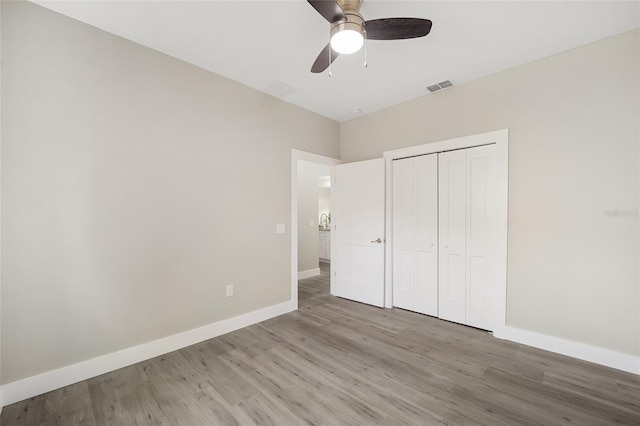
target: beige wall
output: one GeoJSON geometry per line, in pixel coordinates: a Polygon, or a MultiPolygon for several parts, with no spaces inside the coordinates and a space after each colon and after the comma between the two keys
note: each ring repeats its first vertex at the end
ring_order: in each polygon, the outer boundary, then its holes
{"type": "Polygon", "coordinates": [[[290,296],[290,148],[338,157],[339,125],[332,121],[203,70],[28,3],[2,2],[2,199],[2,383],[9,382],[289,300],[290,296]],[[225,284],[235,284],[235,297],[225,299],[225,284]],[[286,235],[277,235],[274,228],[279,222],[288,225],[286,235]]]}
{"type": "Polygon", "coordinates": [[[318,164],[302,160],[298,160],[298,272],[307,271],[319,268],[319,257],[318,214],[319,196],[318,179],[320,166],[318,164]],[[309,226],[310,219],[314,222],[314,226],[309,226]]]}
{"type": "Polygon", "coordinates": [[[634,355],[640,355],[639,280],[638,272],[639,129],[639,32],[635,31],[496,74],[341,124],[341,160],[347,162],[379,157],[388,150],[505,128],[510,130],[509,178],[508,325],[634,355]]]}

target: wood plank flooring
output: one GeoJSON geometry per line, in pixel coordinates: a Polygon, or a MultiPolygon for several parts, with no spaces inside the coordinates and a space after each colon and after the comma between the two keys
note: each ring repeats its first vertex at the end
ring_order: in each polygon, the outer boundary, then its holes
{"type": "Polygon", "coordinates": [[[419,425],[551,425],[562,424],[595,425],[619,424],[640,425],[640,377],[593,364],[494,338],[489,333],[401,310],[384,310],[329,296],[328,266],[323,265],[321,276],[299,281],[300,307],[298,311],[141,363],[5,407],[0,418],[2,426],[25,425],[419,425]]]}

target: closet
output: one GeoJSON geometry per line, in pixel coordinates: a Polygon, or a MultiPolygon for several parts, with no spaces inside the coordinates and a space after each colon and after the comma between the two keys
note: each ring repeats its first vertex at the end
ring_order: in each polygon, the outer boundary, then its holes
{"type": "Polygon", "coordinates": [[[496,313],[495,304],[496,292],[494,279],[496,246],[495,241],[496,218],[495,199],[496,188],[494,174],[495,167],[494,144],[395,160],[393,166],[392,252],[393,256],[393,306],[492,331],[496,313]]]}

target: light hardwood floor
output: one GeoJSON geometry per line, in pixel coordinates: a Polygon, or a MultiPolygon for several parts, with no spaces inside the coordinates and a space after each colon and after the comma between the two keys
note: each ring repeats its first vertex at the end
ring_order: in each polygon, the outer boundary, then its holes
{"type": "Polygon", "coordinates": [[[1,425],[249,425],[430,425],[434,424],[461,425],[550,425],[561,424],[594,425],[617,424],[640,425],[640,377],[525,346],[495,339],[489,333],[401,310],[384,310],[329,296],[328,269],[324,264],[321,276],[302,280],[299,285],[300,307],[298,311],[144,362],[6,407],[1,416],[1,425]]]}

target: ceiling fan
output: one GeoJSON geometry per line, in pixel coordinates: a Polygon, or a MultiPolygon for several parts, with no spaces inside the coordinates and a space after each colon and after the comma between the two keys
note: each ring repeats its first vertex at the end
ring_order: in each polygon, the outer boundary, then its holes
{"type": "Polygon", "coordinates": [[[426,36],[431,30],[432,23],[429,19],[413,18],[387,18],[365,21],[360,13],[363,0],[307,0],[310,5],[331,24],[330,35],[330,42],[320,53],[311,68],[311,73],[321,73],[326,70],[339,54],[349,54],[357,52],[363,46],[365,38],[369,40],[392,40],[416,38],[426,36]]]}

